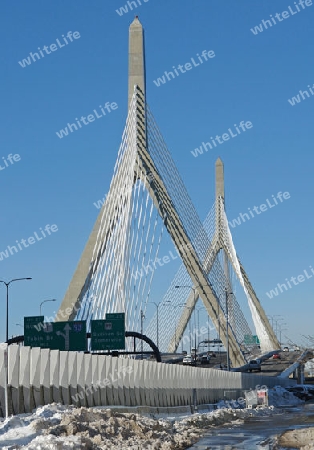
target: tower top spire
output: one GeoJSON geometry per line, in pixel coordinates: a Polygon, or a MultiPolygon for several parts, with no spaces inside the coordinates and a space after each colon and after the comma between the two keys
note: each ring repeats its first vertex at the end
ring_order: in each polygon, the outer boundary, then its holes
{"type": "Polygon", "coordinates": [[[129,28],[129,65],[128,88],[128,108],[133,95],[135,85],[138,85],[141,90],[145,95],[145,68],[144,45],[144,31],[141,23],[139,20],[138,16],[136,16],[131,24],[129,28]]]}
{"type": "Polygon", "coordinates": [[[215,168],[216,166],[216,198],[221,197],[224,199],[224,168],[222,160],[219,157],[216,161],[215,168]]]}

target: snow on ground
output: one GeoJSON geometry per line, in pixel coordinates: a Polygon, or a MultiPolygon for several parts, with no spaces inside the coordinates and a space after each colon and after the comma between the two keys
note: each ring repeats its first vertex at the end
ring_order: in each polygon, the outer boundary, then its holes
{"type": "Polygon", "coordinates": [[[279,436],[277,440],[277,448],[281,449],[282,448],[291,448],[303,450],[314,450],[314,427],[309,427],[309,428],[290,430],[286,431],[279,436]]]}
{"type": "Polygon", "coordinates": [[[269,389],[268,392],[269,404],[279,408],[285,406],[294,406],[299,405],[305,403],[297,397],[291,392],[287,391],[287,390],[280,386],[276,386],[272,389],[269,389]]]}
{"type": "MultiPolygon", "coordinates": [[[[22,414],[10,417],[6,420],[0,418],[0,448],[4,450],[16,450],[20,449],[37,450],[66,450],[70,449],[105,450],[111,449],[128,450],[140,450],[144,449],[153,450],[175,450],[184,449],[195,443],[211,426],[218,426],[233,421],[241,420],[251,416],[272,415],[282,412],[273,406],[269,407],[259,407],[255,409],[242,409],[238,403],[234,401],[230,409],[230,403],[219,402],[217,410],[195,414],[151,415],[142,415],[131,413],[122,413],[104,407],[80,408],[58,404],[47,405],[36,409],[30,414],[22,414]]],[[[274,401],[281,405],[286,404],[300,404],[300,400],[293,396],[289,401],[290,393],[278,387],[271,394],[274,401]]]]}

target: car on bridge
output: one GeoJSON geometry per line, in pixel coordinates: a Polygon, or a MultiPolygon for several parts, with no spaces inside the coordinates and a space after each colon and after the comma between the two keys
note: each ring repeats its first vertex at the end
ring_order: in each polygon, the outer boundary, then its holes
{"type": "Polygon", "coordinates": [[[246,367],[246,369],[248,372],[257,371],[261,372],[261,363],[259,359],[255,359],[257,360],[250,360],[246,367]]]}
{"type": "Polygon", "coordinates": [[[186,355],[183,359],[183,365],[192,365],[192,359],[191,355],[186,355]]]}
{"type": "Polygon", "coordinates": [[[215,369],[227,371],[228,370],[227,365],[223,364],[218,364],[213,367],[215,369]]]}
{"type": "Polygon", "coordinates": [[[201,365],[202,364],[208,364],[210,361],[211,357],[208,355],[202,355],[200,358],[201,365]]]}
{"type": "Polygon", "coordinates": [[[274,353],[276,354],[273,354],[272,358],[275,359],[281,359],[281,357],[279,353],[274,353]]]}

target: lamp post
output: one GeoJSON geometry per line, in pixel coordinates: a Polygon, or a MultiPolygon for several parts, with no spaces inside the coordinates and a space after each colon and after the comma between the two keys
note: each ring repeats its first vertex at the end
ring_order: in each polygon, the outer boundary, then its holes
{"type": "Polygon", "coordinates": [[[221,341],[220,336],[220,301],[218,301],[218,342],[219,340],[218,348],[219,358],[220,356],[220,339],[221,341]]]}
{"type": "Polygon", "coordinates": [[[8,344],[8,336],[9,332],[8,327],[8,316],[9,298],[9,286],[12,282],[24,280],[30,280],[33,278],[28,277],[26,278],[21,278],[13,279],[8,282],[6,282],[2,280],[0,280],[0,283],[2,283],[6,285],[6,341],[8,344]]]}
{"type": "MultiPolygon", "coordinates": [[[[278,322],[279,322],[282,320],[284,320],[282,316],[277,316],[280,318],[276,320],[275,321],[276,325],[275,326],[275,333],[278,339],[278,328],[279,328],[281,324],[279,323],[279,325],[278,327],[278,322]]],[[[282,344],[279,341],[280,345],[282,344]]]]}
{"type": "Polygon", "coordinates": [[[209,319],[209,315],[208,313],[208,318],[207,322],[208,328],[208,353],[210,350],[210,332],[209,319]]]}
{"type": "MultiPolygon", "coordinates": [[[[226,299],[225,297],[226,302],[225,305],[226,309],[226,332],[227,356],[227,370],[230,371],[230,367],[229,348],[229,325],[228,300],[228,293],[226,288],[225,293],[226,299]]],[[[232,294],[231,292],[230,294],[232,294]]]]}
{"type": "MultiPolygon", "coordinates": [[[[198,287],[202,287],[201,286],[197,286],[193,287],[186,285],[176,285],[175,288],[188,288],[193,290],[194,296],[194,307],[195,309],[196,299],[196,291],[198,287]]],[[[195,311],[194,314],[194,323],[195,341],[195,349],[197,348],[196,341],[196,330],[195,315],[195,311]]],[[[190,309],[192,309],[191,307],[190,309]]]]}
{"type": "Polygon", "coordinates": [[[204,307],[199,307],[201,308],[196,308],[197,312],[198,320],[198,331],[200,329],[199,318],[199,314],[200,310],[205,309],[204,307]]]}
{"type": "MultiPolygon", "coordinates": [[[[184,304],[179,304],[177,305],[171,305],[174,309],[178,307],[182,307],[186,308],[190,310],[193,308],[191,307],[189,307],[184,304]]],[[[176,353],[176,349],[177,339],[176,337],[177,333],[177,324],[175,320],[175,351],[176,353]]],[[[191,323],[189,320],[190,335],[191,337],[191,323]]],[[[191,352],[191,339],[190,341],[190,354],[191,352]]],[[[182,353],[183,351],[183,339],[182,342],[182,353]]],[[[168,301],[164,303],[170,303],[172,302],[168,301]]]]}
{"type": "Polygon", "coordinates": [[[171,302],[169,300],[162,303],[157,304],[157,303],[153,301],[148,303],[153,303],[156,307],[157,311],[157,315],[156,319],[157,319],[156,327],[157,341],[157,346],[159,350],[159,307],[163,305],[171,302]]]}
{"type": "Polygon", "coordinates": [[[271,320],[271,325],[273,330],[273,316],[269,315],[267,315],[267,318],[271,320]]]}
{"type": "MultiPolygon", "coordinates": [[[[174,323],[174,353],[176,353],[177,349],[177,322],[175,318],[174,323]]],[[[174,309],[182,305],[177,305],[172,307],[174,308],[174,309]]],[[[168,303],[172,303],[169,301],[165,302],[168,303]]],[[[183,341],[182,343],[182,350],[183,348],[183,341]]]]}
{"type": "Polygon", "coordinates": [[[160,304],[158,304],[155,302],[150,302],[152,303],[156,306],[157,310],[157,322],[156,326],[157,340],[157,347],[159,350],[159,308],[160,304]]]}
{"type": "Polygon", "coordinates": [[[5,414],[7,419],[8,417],[8,365],[8,334],[9,334],[8,327],[8,319],[9,297],[9,288],[10,284],[16,281],[26,280],[30,280],[33,278],[28,277],[26,278],[21,278],[13,279],[8,282],[6,282],[2,280],[0,280],[0,284],[1,283],[5,284],[6,288],[6,339],[7,347],[5,353],[5,368],[6,372],[5,377],[5,414]]]}
{"type": "Polygon", "coordinates": [[[283,324],[279,324],[279,336],[280,334],[279,342],[281,347],[282,345],[281,339],[282,335],[282,331],[284,331],[288,329],[286,328],[282,329],[282,326],[287,325],[287,323],[281,323],[283,324]]]}
{"type": "MultiPolygon", "coordinates": [[[[141,333],[143,336],[143,321],[145,317],[142,308],[140,312],[141,316],[141,333]]],[[[141,358],[143,361],[143,339],[141,339],[141,358]]]]}
{"type": "MultiPolygon", "coordinates": [[[[177,339],[177,322],[175,319],[175,344],[174,353],[176,353],[177,339]]],[[[188,307],[184,304],[180,304],[172,307],[174,307],[174,309],[178,307],[183,307],[181,306],[188,308],[186,309],[190,309],[192,308],[188,307]]],[[[181,340],[182,344],[182,352],[183,350],[183,340],[181,340]]],[[[191,352],[191,344],[190,346],[190,354],[191,352]]],[[[191,328],[190,330],[190,335],[191,333],[191,328]]]]}
{"type": "Polygon", "coordinates": [[[40,317],[41,315],[42,305],[46,302],[53,302],[57,300],[55,299],[49,299],[42,301],[40,304],[40,317]]]}
{"type": "MultiPolygon", "coordinates": [[[[202,306],[203,307],[196,308],[197,312],[198,322],[198,331],[200,334],[200,329],[199,314],[200,310],[204,309],[205,311],[206,309],[206,308],[202,306]]],[[[208,328],[208,332],[209,334],[209,330],[208,328]]],[[[209,336],[208,339],[209,341],[209,336]]]]}
{"type": "MultiPolygon", "coordinates": [[[[176,353],[177,339],[177,323],[176,318],[174,322],[175,326],[175,333],[174,337],[175,337],[174,349],[174,353],[176,353]]],[[[176,305],[169,305],[172,306],[175,310],[178,307],[182,307],[182,306],[186,307],[187,306],[183,304],[180,304],[176,305]]],[[[182,346],[182,353],[183,351],[183,340],[181,340],[182,346]]],[[[166,301],[165,303],[171,303],[170,301],[166,301]]],[[[187,308],[189,308],[188,306],[187,308]]]]}
{"type": "Polygon", "coordinates": [[[277,324],[279,320],[283,320],[282,316],[280,315],[268,315],[270,316],[266,316],[270,319],[271,319],[272,328],[274,331],[277,336],[277,324]],[[275,317],[279,317],[281,319],[274,319],[275,317]],[[274,321],[276,325],[275,326],[275,331],[274,328],[274,321]]]}

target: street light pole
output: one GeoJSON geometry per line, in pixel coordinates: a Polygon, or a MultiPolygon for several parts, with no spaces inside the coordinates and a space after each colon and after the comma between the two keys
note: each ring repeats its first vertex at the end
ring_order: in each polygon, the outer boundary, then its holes
{"type": "Polygon", "coordinates": [[[198,308],[197,310],[198,324],[198,332],[200,330],[199,323],[199,311],[203,308],[198,308]]]}
{"type": "Polygon", "coordinates": [[[157,322],[156,326],[157,342],[157,347],[159,350],[159,308],[160,304],[155,303],[157,302],[151,302],[154,303],[157,309],[157,322]]]}
{"type": "Polygon", "coordinates": [[[26,278],[21,278],[13,279],[8,282],[6,282],[2,280],[0,280],[0,284],[1,283],[5,284],[6,288],[6,341],[7,345],[5,353],[5,406],[5,413],[7,419],[9,414],[8,409],[8,349],[9,345],[8,342],[9,338],[8,337],[9,333],[8,326],[8,321],[9,299],[9,285],[14,282],[17,281],[26,280],[30,280],[33,278],[28,277],[26,278]]]}
{"type": "MultiPolygon", "coordinates": [[[[194,296],[194,323],[195,341],[195,350],[196,348],[196,321],[195,314],[196,296],[196,291],[198,287],[202,287],[201,286],[197,286],[193,287],[186,285],[176,285],[175,288],[188,288],[193,290],[194,296]]],[[[191,330],[190,333],[190,337],[192,338],[191,334],[191,330]]],[[[190,321],[190,328],[191,326],[191,319],[190,321]]],[[[191,350],[191,344],[190,346],[190,352],[191,350]]],[[[192,309],[191,307],[190,309],[192,309]]]]}
{"type": "Polygon", "coordinates": [[[274,319],[272,315],[267,315],[267,318],[271,320],[271,325],[273,330],[273,323],[274,319]]]}
{"type": "Polygon", "coordinates": [[[159,303],[157,306],[157,323],[156,327],[157,337],[157,347],[159,350],[159,303]]]}
{"type": "Polygon", "coordinates": [[[227,288],[225,292],[226,296],[226,333],[227,355],[227,370],[230,371],[230,366],[229,349],[229,324],[228,307],[228,295],[227,288]]]}
{"type": "Polygon", "coordinates": [[[207,324],[208,326],[208,353],[210,350],[210,333],[209,318],[209,314],[208,316],[207,324]]]}
{"type": "Polygon", "coordinates": [[[6,342],[8,343],[9,338],[8,337],[9,333],[8,324],[8,319],[9,301],[9,286],[12,282],[24,280],[30,280],[33,278],[28,277],[26,278],[21,278],[13,279],[8,282],[6,282],[2,280],[0,280],[0,283],[2,283],[6,285],[6,342]]]}
{"type": "Polygon", "coordinates": [[[40,304],[40,317],[41,315],[42,305],[46,302],[50,302],[51,301],[52,302],[57,300],[55,299],[49,299],[42,301],[40,304]]]}
{"type": "Polygon", "coordinates": [[[198,349],[197,343],[197,339],[196,322],[196,290],[197,289],[193,288],[194,296],[194,325],[195,341],[195,356],[196,358],[196,353],[198,349]]]}
{"type": "Polygon", "coordinates": [[[277,337],[278,329],[278,322],[279,320],[283,320],[283,317],[280,315],[276,315],[278,314],[270,316],[272,319],[272,329],[273,327],[274,321],[275,323],[275,334],[277,337]],[[279,319],[274,319],[275,317],[279,317],[279,319]]]}
{"type": "Polygon", "coordinates": [[[175,321],[175,342],[174,353],[176,353],[177,338],[176,337],[177,329],[177,325],[175,321]]]}
{"type": "MultiPolygon", "coordinates": [[[[177,321],[175,318],[175,338],[174,353],[176,353],[177,347],[177,321]]],[[[180,304],[172,307],[175,309],[178,307],[184,306],[186,305],[180,304]]],[[[183,351],[183,339],[181,339],[182,353],[183,351]]],[[[179,342],[178,345],[180,342],[179,340],[179,342]]]]}
{"type": "MultiPolygon", "coordinates": [[[[200,337],[200,327],[199,318],[199,314],[200,310],[205,309],[206,311],[206,308],[203,307],[197,308],[198,324],[198,332],[200,337]]],[[[209,338],[208,339],[209,341],[209,338]]]]}
{"type": "Polygon", "coordinates": [[[282,335],[282,331],[283,331],[288,329],[282,329],[282,326],[287,325],[287,323],[281,323],[283,324],[279,324],[279,331],[280,337],[279,342],[281,347],[282,345],[281,339],[282,335]]]}
{"type": "MultiPolygon", "coordinates": [[[[143,320],[145,317],[145,316],[142,309],[141,310],[141,333],[143,336],[143,320]]],[[[143,361],[143,339],[141,339],[141,358],[143,361]]]]}
{"type": "Polygon", "coordinates": [[[153,303],[156,307],[157,311],[156,318],[157,319],[156,324],[156,341],[158,349],[159,349],[159,307],[168,303],[172,303],[170,301],[166,301],[163,303],[161,303],[157,304],[157,303],[153,301],[148,303],[153,303]]]}
{"type": "MultiPolygon", "coordinates": [[[[189,337],[190,347],[190,355],[191,353],[191,341],[192,337],[191,326],[191,320],[189,320],[189,333],[190,339],[189,337]]],[[[187,308],[187,309],[191,310],[192,308],[187,306],[184,304],[181,304],[174,306],[174,308],[181,307],[187,308]]],[[[175,346],[176,344],[176,339],[177,329],[177,325],[175,321],[175,346]]],[[[182,341],[182,350],[183,348],[183,339],[182,341]]]]}
{"type": "Polygon", "coordinates": [[[220,357],[220,339],[221,341],[220,336],[220,300],[219,298],[218,305],[218,338],[219,344],[218,342],[218,347],[219,359],[220,357]]]}

